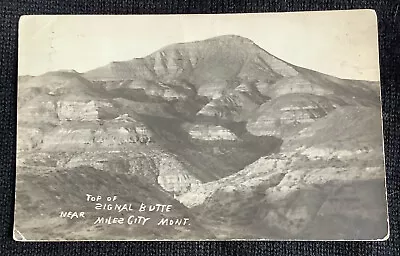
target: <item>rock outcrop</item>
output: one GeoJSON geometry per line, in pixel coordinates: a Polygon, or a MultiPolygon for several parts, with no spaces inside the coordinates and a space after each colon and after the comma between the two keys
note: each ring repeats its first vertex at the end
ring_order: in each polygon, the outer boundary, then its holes
{"type": "Polygon", "coordinates": [[[221,126],[215,125],[196,124],[192,125],[189,125],[186,129],[188,130],[189,136],[193,139],[211,141],[217,141],[224,140],[233,141],[238,140],[237,136],[228,129],[225,128],[221,126]]]}
{"type": "Polygon", "coordinates": [[[189,191],[193,187],[194,187],[202,182],[199,180],[190,173],[182,162],[177,160],[177,158],[167,154],[162,154],[158,162],[158,172],[157,181],[159,185],[167,191],[173,193],[174,197],[178,196],[189,191]]]}
{"type": "Polygon", "coordinates": [[[314,122],[318,119],[325,116],[339,106],[335,103],[324,97],[312,94],[296,93],[295,94],[289,93],[274,99],[260,106],[256,113],[254,113],[247,124],[247,130],[253,134],[258,136],[263,135],[274,136],[283,138],[299,131],[299,127],[302,128],[314,122]]]}

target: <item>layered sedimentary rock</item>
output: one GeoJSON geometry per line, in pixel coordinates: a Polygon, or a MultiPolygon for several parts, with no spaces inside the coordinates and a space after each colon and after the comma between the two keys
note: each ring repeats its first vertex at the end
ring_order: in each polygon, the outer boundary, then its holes
{"type": "Polygon", "coordinates": [[[17,229],[28,236],[46,238],[49,229],[60,235],[74,235],[85,239],[131,237],[132,231],[122,227],[114,230],[96,229],[86,223],[68,226],[54,218],[54,209],[61,205],[72,208],[84,205],[84,193],[116,194],[138,207],[141,202],[174,204],[174,215],[192,217],[191,226],[159,230],[147,226],[134,235],[139,239],[167,238],[278,238],[345,239],[369,237],[382,238],[385,234],[384,178],[380,116],[379,83],[340,79],[292,65],[273,56],[248,39],[237,36],[222,36],[202,41],[167,46],[145,57],[128,61],[115,62],[83,74],[72,71],[51,72],[35,77],[23,77],[19,78],[18,113],[18,173],[16,218],[32,229],[17,229]]]}
{"type": "Polygon", "coordinates": [[[158,174],[157,181],[159,185],[167,191],[173,193],[174,197],[184,193],[188,191],[202,182],[193,176],[186,168],[187,168],[183,163],[179,161],[174,157],[168,154],[164,154],[160,156],[158,164],[158,174]]]}
{"type": "Polygon", "coordinates": [[[234,141],[238,139],[236,135],[229,130],[221,126],[216,125],[212,125],[194,124],[196,125],[191,125],[187,127],[189,135],[194,139],[203,140],[209,141],[222,140],[234,141]]]}
{"type": "Polygon", "coordinates": [[[275,83],[265,86],[259,85],[258,88],[262,94],[268,95],[269,97],[274,98],[287,94],[298,93],[303,93],[308,94],[319,95],[323,96],[328,94],[332,94],[333,92],[329,87],[327,88],[322,84],[316,84],[306,79],[300,75],[295,76],[285,77],[279,80],[275,83]]]}
{"type": "Polygon", "coordinates": [[[259,99],[257,99],[246,92],[237,91],[236,90],[223,95],[211,101],[202,108],[196,115],[202,116],[206,116],[208,117],[239,122],[242,121],[247,120],[250,115],[264,102],[259,99]]]}
{"type": "MultiPolygon", "coordinates": [[[[348,108],[333,111],[300,131],[299,135],[291,137],[291,141],[286,141],[280,153],[261,158],[240,171],[217,181],[201,184],[194,189],[178,197],[183,204],[198,211],[206,218],[219,216],[236,223],[245,223],[250,226],[260,223],[271,229],[268,233],[273,237],[293,237],[300,236],[311,237],[318,232],[313,226],[323,221],[326,228],[334,230],[336,225],[340,225],[350,237],[364,231],[366,236],[373,234],[378,238],[384,236],[386,231],[385,220],[385,213],[378,209],[385,204],[376,200],[376,196],[384,198],[385,190],[383,185],[385,174],[383,166],[382,143],[379,134],[381,127],[375,115],[379,115],[379,109],[368,109],[357,107],[347,107],[348,108]],[[356,218],[366,224],[353,230],[344,228],[356,218]],[[362,136],[355,135],[363,129],[369,130],[362,136]],[[256,218],[254,222],[244,217],[236,216],[251,216],[256,218]],[[336,123],[347,124],[339,126],[326,125],[336,123]],[[327,137],[327,133],[335,135],[327,137]],[[218,208],[224,211],[214,210],[218,208]],[[353,148],[352,152],[347,150],[353,148]]],[[[327,237],[336,238],[337,233],[323,233],[327,237]]]]}
{"type": "Polygon", "coordinates": [[[334,102],[331,101],[324,97],[311,94],[296,93],[298,94],[286,94],[263,104],[251,118],[247,124],[247,130],[253,134],[258,136],[263,135],[282,137],[289,134],[299,131],[299,128],[314,122],[318,119],[325,116],[337,107],[334,102]]]}

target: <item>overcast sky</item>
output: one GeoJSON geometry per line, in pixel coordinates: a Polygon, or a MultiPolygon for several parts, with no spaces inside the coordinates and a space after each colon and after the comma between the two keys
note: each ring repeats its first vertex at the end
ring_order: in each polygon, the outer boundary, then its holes
{"type": "Polygon", "coordinates": [[[226,34],[234,34],[249,38],[270,53],[290,63],[339,77],[366,80],[379,80],[379,72],[376,17],[373,11],[339,11],[341,12],[283,13],[228,15],[190,15],[102,16],[26,16],[20,21],[19,64],[19,75],[38,75],[49,71],[63,69],[74,69],[81,73],[107,64],[112,61],[119,61],[145,56],[169,44],[199,40],[226,34]]]}

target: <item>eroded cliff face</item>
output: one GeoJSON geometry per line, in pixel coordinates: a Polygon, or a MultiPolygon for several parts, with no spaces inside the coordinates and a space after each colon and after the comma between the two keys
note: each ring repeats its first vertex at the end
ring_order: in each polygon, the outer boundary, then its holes
{"type": "Polygon", "coordinates": [[[253,134],[258,136],[263,135],[274,136],[283,138],[299,132],[303,128],[311,124],[320,118],[325,116],[339,106],[326,98],[311,94],[296,93],[296,94],[289,93],[289,94],[275,98],[263,104],[252,117],[247,124],[247,130],[253,134]]]}
{"type": "Polygon", "coordinates": [[[161,155],[158,164],[158,174],[157,181],[159,185],[167,191],[173,193],[174,197],[178,196],[188,191],[192,188],[201,183],[201,181],[191,174],[182,163],[172,156],[167,154],[161,155]]]}
{"type": "Polygon", "coordinates": [[[197,124],[193,124],[195,125],[190,125],[186,129],[188,130],[189,136],[193,139],[211,141],[225,140],[229,141],[233,141],[238,140],[237,136],[232,132],[228,129],[218,125],[211,125],[197,124]]]}
{"type": "MultiPolygon", "coordinates": [[[[193,227],[160,231],[149,228],[136,235],[138,239],[155,238],[270,238],[324,239],[381,238],[386,234],[386,208],[385,204],[382,133],[380,117],[379,87],[375,83],[339,79],[289,64],[268,53],[246,38],[235,36],[224,36],[202,41],[168,46],[146,57],[129,61],[115,62],[83,74],[72,71],[49,72],[41,76],[19,78],[18,112],[17,191],[17,219],[31,227],[20,231],[32,237],[44,237],[49,228],[48,220],[57,222],[50,214],[60,204],[76,207],[82,204],[80,197],[82,193],[121,193],[124,198],[137,204],[143,201],[177,205],[176,215],[193,217],[193,227]],[[36,219],[43,211],[49,214],[36,219]],[[71,193],[66,199],[60,196],[71,193]]],[[[63,229],[65,223],[58,223],[55,233],[65,235],[72,231],[84,238],[115,237],[128,231],[121,229],[112,231],[91,229],[87,224],[63,229]]]]}

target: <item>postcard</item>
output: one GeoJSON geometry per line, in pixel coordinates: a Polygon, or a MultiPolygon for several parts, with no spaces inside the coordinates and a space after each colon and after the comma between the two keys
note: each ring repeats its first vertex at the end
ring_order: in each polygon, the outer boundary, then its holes
{"type": "Polygon", "coordinates": [[[17,149],[14,239],[18,241],[119,241],[232,240],[386,240],[389,235],[386,193],[379,64],[377,19],[373,10],[351,10],[281,13],[167,15],[37,15],[20,17],[19,44],[17,120],[17,149]]]}

